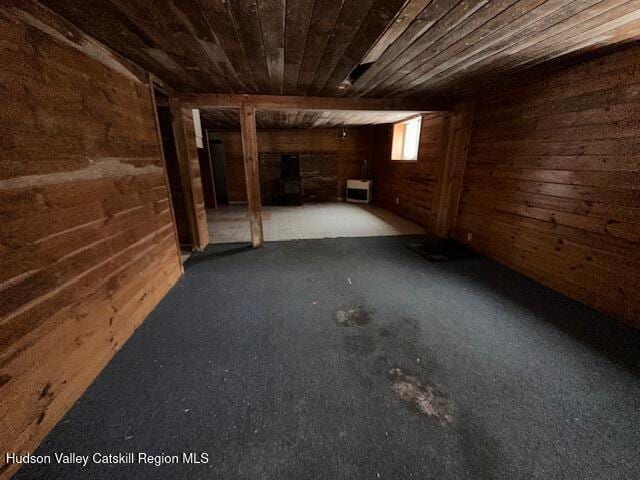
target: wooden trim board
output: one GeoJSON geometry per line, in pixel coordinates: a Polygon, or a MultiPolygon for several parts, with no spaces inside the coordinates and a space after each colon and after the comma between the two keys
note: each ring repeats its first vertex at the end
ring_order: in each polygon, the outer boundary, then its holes
{"type": "Polygon", "coordinates": [[[192,240],[193,249],[197,251],[203,249],[209,242],[209,236],[200,175],[199,161],[195,144],[191,111],[183,106],[178,98],[169,99],[174,134],[186,209],[192,240]]]}
{"type": "Polygon", "coordinates": [[[444,238],[449,238],[452,233],[457,215],[459,201],[462,189],[464,173],[472,127],[475,106],[471,103],[462,103],[457,105],[453,113],[449,116],[447,128],[447,141],[444,159],[439,176],[434,235],[444,238]]]}

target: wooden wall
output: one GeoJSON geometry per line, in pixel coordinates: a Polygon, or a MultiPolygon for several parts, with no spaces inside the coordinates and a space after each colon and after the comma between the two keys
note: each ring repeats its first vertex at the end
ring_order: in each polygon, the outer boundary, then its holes
{"type": "Polygon", "coordinates": [[[481,99],[477,107],[455,236],[475,249],[567,295],[640,327],[640,130],[640,47],[619,52],[555,74],[544,80],[488,98],[481,99]]]}
{"type": "MultiPolygon", "coordinates": [[[[0,13],[0,86],[3,102],[0,111],[0,213],[2,225],[0,233],[0,439],[3,451],[31,452],[80,395],[181,274],[149,88],[137,70],[122,63],[101,46],[37,4],[25,1],[4,3],[0,13]]],[[[8,478],[16,467],[4,465],[4,454],[0,460],[0,478],[8,478]]]]}
{"type": "MultiPolygon", "coordinates": [[[[293,153],[310,153],[337,152],[337,177],[336,194],[338,198],[344,197],[347,178],[361,178],[362,161],[366,160],[370,164],[371,136],[371,130],[366,128],[355,128],[346,130],[348,134],[345,140],[340,140],[340,129],[316,129],[258,130],[258,152],[293,153]]],[[[246,201],[246,186],[245,182],[240,132],[229,131],[219,133],[219,137],[223,142],[225,152],[229,198],[230,202],[239,202],[246,201]]]]}
{"type": "Polygon", "coordinates": [[[446,148],[448,114],[437,114],[423,117],[418,157],[417,161],[391,161],[392,125],[383,125],[374,127],[372,137],[373,197],[374,203],[424,226],[431,229],[435,222],[438,197],[438,177],[441,170],[446,148]]]}

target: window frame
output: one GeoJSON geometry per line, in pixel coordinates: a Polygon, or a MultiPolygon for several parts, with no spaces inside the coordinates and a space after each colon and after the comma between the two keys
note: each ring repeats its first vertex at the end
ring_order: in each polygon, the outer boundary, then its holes
{"type": "Polygon", "coordinates": [[[400,122],[393,123],[392,133],[390,158],[392,162],[403,162],[414,163],[418,162],[420,150],[420,141],[422,126],[422,115],[418,115],[406,119],[400,122]],[[416,151],[415,158],[393,158],[397,156],[393,153],[399,150],[402,152],[400,156],[404,155],[405,145],[405,141],[406,124],[411,123],[412,122],[418,122],[418,132],[416,142],[416,151]],[[396,143],[396,128],[401,125],[405,125],[405,126],[399,134],[402,135],[402,143],[399,149],[396,143]]]}

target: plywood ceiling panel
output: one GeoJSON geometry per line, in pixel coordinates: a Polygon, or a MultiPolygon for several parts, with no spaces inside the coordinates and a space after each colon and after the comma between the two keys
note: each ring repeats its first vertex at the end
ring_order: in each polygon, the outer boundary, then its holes
{"type": "Polygon", "coordinates": [[[116,51],[134,61],[182,92],[221,92],[358,97],[455,97],[480,91],[495,82],[524,75],[531,67],[560,58],[573,58],[575,53],[635,40],[639,38],[640,0],[231,0],[43,0],[43,3],[116,51]],[[365,62],[369,66],[359,78],[350,78],[354,69],[365,62]]]}

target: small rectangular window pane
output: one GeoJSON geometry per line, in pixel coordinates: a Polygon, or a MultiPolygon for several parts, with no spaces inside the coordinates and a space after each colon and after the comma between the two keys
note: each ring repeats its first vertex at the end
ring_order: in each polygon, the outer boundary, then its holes
{"type": "Polygon", "coordinates": [[[410,120],[394,124],[393,132],[391,160],[402,160],[413,161],[417,160],[419,145],[419,141],[421,125],[421,117],[417,117],[410,120]]]}
{"type": "Polygon", "coordinates": [[[403,153],[403,159],[408,160],[413,160],[417,159],[418,146],[419,140],[419,120],[415,119],[410,121],[406,123],[404,140],[403,153]]]}
{"type": "Polygon", "coordinates": [[[405,123],[399,123],[394,125],[393,133],[392,154],[392,160],[403,160],[403,147],[404,139],[405,123]]]}

